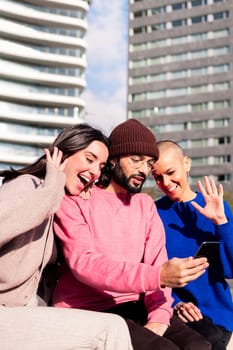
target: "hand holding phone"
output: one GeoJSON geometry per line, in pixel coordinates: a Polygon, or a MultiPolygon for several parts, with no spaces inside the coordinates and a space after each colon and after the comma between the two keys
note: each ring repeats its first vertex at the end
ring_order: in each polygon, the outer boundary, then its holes
{"type": "Polygon", "coordinates": [[[208,260],[209,263],[218,257],[219,257],[219,250],[220,242],[216,241],[205,241],[207,242],[202,242],[195,255],[194,258],[206,257],[208,260]]]}

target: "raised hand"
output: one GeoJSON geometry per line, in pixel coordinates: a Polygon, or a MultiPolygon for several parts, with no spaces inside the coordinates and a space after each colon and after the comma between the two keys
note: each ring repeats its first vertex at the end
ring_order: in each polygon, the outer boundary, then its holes
{"type": "Polygon", "coordinates": [[[224,212],[223,197],[223,188],[221,184],[218,185],[218,188],[215,184],[214,180],[205,176],[204,179],[204,187],[201,182],[202,181],[198,181],[197,185],[204,198],[205,202],[205,206],[203,207],[202,207],[194,201],[191,202],[195,209],[196,209],[203,215],[209,219],[215,224],[223,224],[227,222],[227,219],[224,212]]]}
{"type": "Polygon", "coordinates": [[[186,285],[191,281],[195,280],[199,277],[205,272],[209,265],[206,258],[197,258],[190,257],[186,258],[173,258],[164,263],[161,267],[160,276],[160,284],[162,288],[166,286],[171,288],[182,287],[186,285]]]}
{"type": "Polygon", "coordinates": [[[45,148],[45,153],[47,162],[48,162],[52,163],[55,167],[61,171],[63,171],[65,167],[67,161],[62,161],[63,153],[56,147],[54,147],[54,150],[52,156],[47,148],[46,150],[45,148]]]}

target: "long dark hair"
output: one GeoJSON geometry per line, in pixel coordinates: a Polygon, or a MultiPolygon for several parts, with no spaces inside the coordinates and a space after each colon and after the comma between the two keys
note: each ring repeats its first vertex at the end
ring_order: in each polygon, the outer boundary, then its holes
{"type": "MultiPolygon", "coordinates": [[[[94,128],[87,124],[78,124],[71,127],[65,129],[60,133],[52,144],[48,148],[51,154],[52,154],[55,146],[63,152],[63,160],[69,157],[78,151],[86,148],[91,142],[96,141],[101,141],[109,150],[109,141],[107,137],[98,129],[94,128]]],[[[46,178],[45,177],[46,171],[46,158],[44,154],[37,160],[33,163],[29,165],[18,170],[11,167],[10,170],[6,170],[0,171],[0,176],[3,177],[3,183],[4,183],[24,174],[29,174],[34,175],[42,179],[46,178]]]]}
{"type": "Polygon", "coordinates": [[[102,170],[101,169],[101,174],[96,185],[101,188],[105,188],[110,184],[112,176],[113,166],[109,160],[106,163],[106,164],[102,170]]]}

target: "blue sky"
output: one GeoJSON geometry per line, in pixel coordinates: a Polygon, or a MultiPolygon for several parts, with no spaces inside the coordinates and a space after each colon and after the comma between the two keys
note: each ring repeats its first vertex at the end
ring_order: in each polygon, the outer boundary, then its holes
{"type": "Polygon", "coordinates": [[[88,16],[88,28],[87,41],[88,45],[87,54],[87,70],[86,74],[87,82],[87,88],[84,97],[86,104],[86,113],[87,111],[86,121],[96,127],[101,128],[107,135],[115,125],[126,119],[127,83],[127,45],[128,5],[128,0],[92,0],[88,16]]]}

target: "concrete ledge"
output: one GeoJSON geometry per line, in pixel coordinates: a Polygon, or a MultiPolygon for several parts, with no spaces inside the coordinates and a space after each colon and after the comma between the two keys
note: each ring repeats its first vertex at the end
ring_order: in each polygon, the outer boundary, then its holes
{"type": "MultiPolygon", "coordinates": [[[[227,350],[233,350],[233,336],[232,336],[229,344],[227,348],[227,350]]],[[[228,281],[231,287],[232,295],[232,299],[233,297],[233,279],[232,279],[228,281]]]]}

